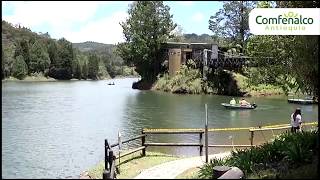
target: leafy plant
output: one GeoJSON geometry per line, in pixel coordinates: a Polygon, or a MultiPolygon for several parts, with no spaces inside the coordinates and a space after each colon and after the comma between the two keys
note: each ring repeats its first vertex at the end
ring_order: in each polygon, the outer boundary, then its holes
{"type": "Polygon", "coordinates": [[[213,168],[214,166],[218,166],[227,165],[226,160],[222,159],[218,159],[214,158],[215,159],[211,159],[209,163],[207,163],[203,166],[200,169],[198,173],[198,176],[202,179],[211,179],[213,175],[213,168]]]}

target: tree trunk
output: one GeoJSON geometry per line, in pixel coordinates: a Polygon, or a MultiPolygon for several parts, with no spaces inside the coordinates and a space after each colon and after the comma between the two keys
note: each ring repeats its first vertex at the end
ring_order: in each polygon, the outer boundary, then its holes
{"type": "Polygon", "coordinates": [[[243,53],[244,45],[244,8],[243,3],[245,2],[241,1],[241,8],[240,6],[241,10],[241,14],[240,17],[241,15],[240,27],[241,25],[240,29],[241,41],[240,43],[241,47],[240,52],[243,53]]]}

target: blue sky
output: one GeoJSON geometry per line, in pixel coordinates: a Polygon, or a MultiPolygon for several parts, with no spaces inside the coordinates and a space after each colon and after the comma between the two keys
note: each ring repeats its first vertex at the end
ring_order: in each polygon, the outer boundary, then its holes
{"type": "MultiPolygon", "coordinates": [[[[84,1],[74,2],[58,1],[54,2],[24,1],[2,1],[2,19],[14,24],[20,24],[27,27],[36,32],[48,32],[52,38],[59,38],[64,37],[72,42],[76,42],[93,41],[112,44],[123,41],[122,29],[118,22],[124,21],[128,16],[127,10],[132,1],[84,1]]],[[[208,23],[210,16],[215,14],[222,7],[223,3],[216,1],[165,1],[164,4],[170,6],[170,12],[173,16],[173,21],[182,27],[183,33],[212,34],[208,27],[208,23]]]]}

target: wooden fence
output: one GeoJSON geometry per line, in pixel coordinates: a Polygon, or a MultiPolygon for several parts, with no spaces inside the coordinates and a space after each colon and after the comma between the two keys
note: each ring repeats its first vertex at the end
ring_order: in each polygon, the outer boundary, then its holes
{"type": "MultiPolygon", "coordinates": [[[[112,179],[116,178],[116,169],[115,160],[119,158],[123,157],[138,151],[142,151],[142,156],[145,156],[146,152],[146,148],[150,146],[172,146],[195,147],[199,147],[199,153],[202,157],[203,150],[203,146],[220,148],[223,147],[227,148],[234,147],[250,147],[254,146],[254,135],[255,131],[268,131],[288,129],[292,127],[288,124],[282,124],[278,125],[275,125],[259,127],[231,128],[211,128],[207,129],[207,132],[230,131],[240,131],[247,130],[250,134],[250,144],[229,145],[219,144],[208,144],[207,138],[204,145],[202,142],[203,138],[203,134],[205,134],[206,130],[201,128],[197,129],[149,129],[145,128],[141,131],[141,135],[131,138],[122,142],[124,144],[136,140],[141,139],[141,146],[127,152],[123,154],[116,156],[114,154],[112,148],[119,146],[119,143],[114,143],[116,144],[109,145],[107,140],[105,140],[105,170],[103,174],[103,179],[112,179]],[[152,135],[156,135],[158,134],[199,134],[199,141],[194,143],[160,143],[154,142],[146,143],[146,137],[152,135]]],[[[312,122],[310,123],[304,123],[303,126],[317,126],[319,122],[312,122]]],[[[206,159],[208,155],[206,151],[206,159]]]]}

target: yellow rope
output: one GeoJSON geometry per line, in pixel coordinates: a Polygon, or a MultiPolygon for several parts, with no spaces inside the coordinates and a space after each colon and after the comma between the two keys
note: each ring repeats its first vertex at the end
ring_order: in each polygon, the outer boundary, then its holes
{"type": "MultiPolygon", "coordinates": [[[[262,126],[258,128],[259,127],[252,127],[234,128],[209,128],[208,130],[209,132],[222,131],[232,131],[245,130],[249,130],[269,128],[277,128],[286,127],[290,127],[290,124],[277,124],[279,125],[274,125],[262,126]]],[[[146,128],[142,130],[145,132],[204,132],[204,129],[198,128],[189,128],[182,129],[184,128],[176,129],[150,129],[146,128]]],[[[310,126],[318,125],[318,122],[312,122],[308,123],[303,123],[303,126],[307,126],[312,125],[310,126]]]]}

